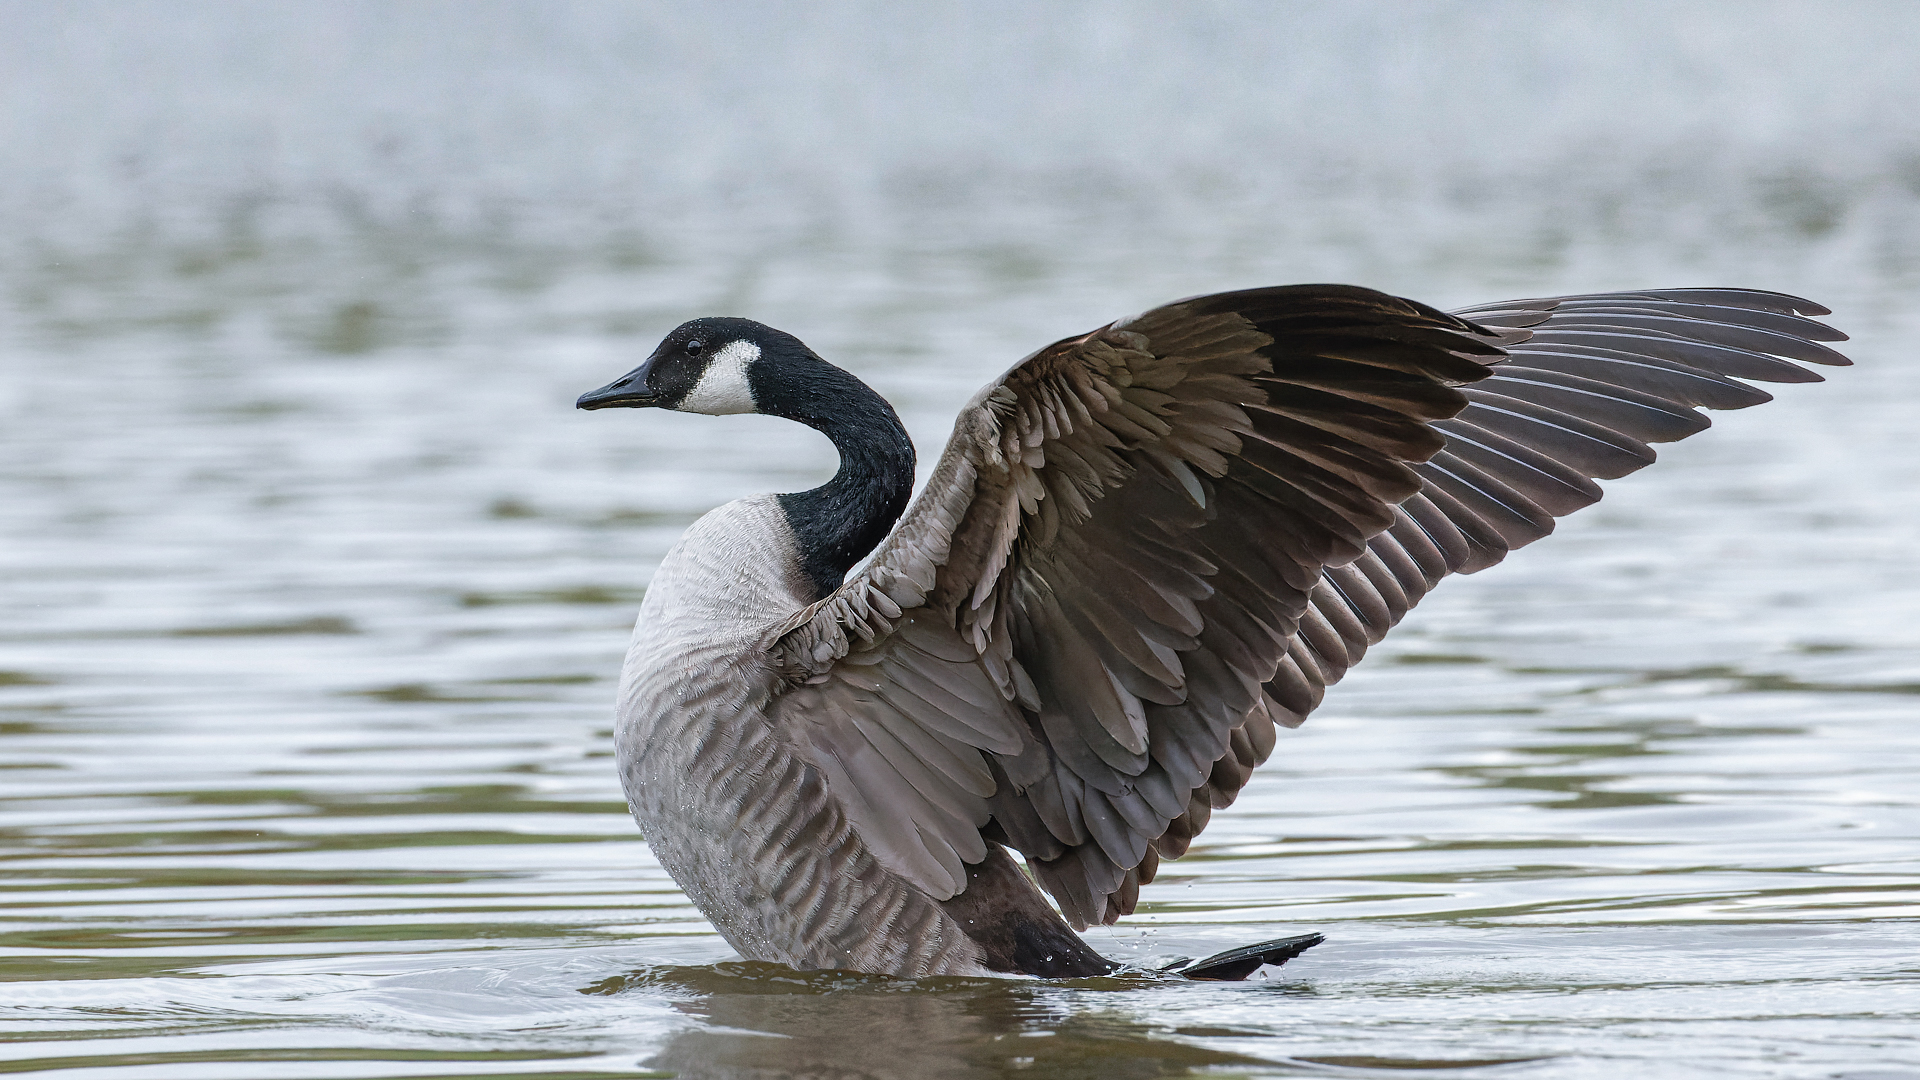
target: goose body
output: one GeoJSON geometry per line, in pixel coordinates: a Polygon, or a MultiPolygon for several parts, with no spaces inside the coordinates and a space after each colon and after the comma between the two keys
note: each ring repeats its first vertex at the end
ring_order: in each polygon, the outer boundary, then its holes
{"type": "MultiPolygon", "coordinates": [[[[622,678],[615,745],[629,804],[661,863],[732,946],[749,959],[889,974],[1086,976],[1114,969],[1073,931],[1125,915],[1163,857],[1176,858],[1325,691],[1444,575],[1482,569],[1600,496],[1592,478],[1621,476],[1653,460],[1646,443],[1682,438],[1707,426],[1695,407],[1738,408],[1768,399],[1745,381],[1818,381],[1795,361],[1847,363],[1820,342],[1844,336],[1803,316],[1827,312],[1801,299],[1751,290],[1671,290],[1520,301],[1453,314],[1348,286],[1291,286],[1185,299],[1039,350],[974,397],[912,511],[913,447],[885,399],[787,334],[745,319],[698,319],[676,328],[638,369],[580,399],[579,406],[782,415],[826,432],[842,455],[836,477],[813,491],[738,499],[697,520],[662,562],[643,602],[622,678]]],[[[1227,953],[1184,969],[1193,978],[1238,978],[1318,942],[1309,935],[1227,953]]]]}
{"type": "Polygon", "coordinates": [[[783,684],[771,666],[740,662],[761,652],[766,631],[813,603],[814,596],[780,506],[772,495],[728,503],[697,520],[665,558],[645,598],[623,675],[616,742],[623,783],[636,818],[663,866],[741,955],[800,968],[955,974],[989,974],[970,938],[929,894],[882,868],[789,741],[764,720],[783,684]]]}

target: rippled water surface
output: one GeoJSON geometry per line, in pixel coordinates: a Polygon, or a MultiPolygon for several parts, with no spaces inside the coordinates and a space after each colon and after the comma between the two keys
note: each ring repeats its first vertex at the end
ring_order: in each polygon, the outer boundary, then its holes
{"type": "Polygon", "coordinates": [[[1920,412],[1920,147],[1910,7],[1606,6],[1591,14],[1502,5],[1087,7],[1035,25],[1017,9],[661,9],[607,5],[3,4],[0,186],[0,1071],[100,1078],[1177,1076],[1920,1077],[1920,412]],[[1728,416],[1502,567],[1439,589],[1282,744],[1242,797],[1095,947],[1144,966],[1311,928],[1329,942],[1252,983],[893,981],[742,963],[675,889],[627,818],[610,759],[613,679],[649,573],[686,523],[725,498],[816,484],[835,460],[823,438],[775,420],[572,411],[572,397],[633,366],[674,323],[697,314],[747,314],[793,331],[888,394],[931,460],[961,400],[1032,347],[1163,300],[1212,288],[1350,279],[1444,304],[1628,285],[1743,284],[1801,292],[1832,306],[1860,365],[1728,416]]]}

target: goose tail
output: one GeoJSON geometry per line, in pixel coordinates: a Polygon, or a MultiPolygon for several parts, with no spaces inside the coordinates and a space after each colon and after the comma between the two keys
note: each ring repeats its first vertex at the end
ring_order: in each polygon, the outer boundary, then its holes
{"type": "Polygon", "coordinates": [[[1197,961],[1179,960],[1163,967],[1162,971],[1201,981],[1242,981],[1263,965],[1279,966],[1324,941],[1326,937],[1318,932],[1276,939],[1233,949],[1197,961]]]}

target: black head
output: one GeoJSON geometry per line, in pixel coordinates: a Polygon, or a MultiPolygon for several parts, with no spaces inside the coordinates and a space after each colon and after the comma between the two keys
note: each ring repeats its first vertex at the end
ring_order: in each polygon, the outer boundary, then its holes
{"type": "Polygon", "coordinates": [[[669,334],[642,365],[606,386],[582,395],[576,403],[579,409],[658,407],[678,411],[720,415],[773,411],[763,408],[774,370],[823,363],[794,336],[748,319],[717,317],[687,321],[669,334]]]}

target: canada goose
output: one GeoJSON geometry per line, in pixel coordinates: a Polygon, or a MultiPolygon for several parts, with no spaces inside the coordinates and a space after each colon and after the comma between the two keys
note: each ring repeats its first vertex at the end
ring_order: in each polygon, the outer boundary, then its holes
{"type": "MultiPolygon", "coordinates": [[[[698,318],[673,330],[640,368],[578,399],[578,408],[655,407],[708,414],[763,413],[794,419],[828,435],[842,458],[837,474],[818,489],[731,501],[696,521],[663,560],[644,599],[622,676],[616,744],[626,794],[655,855],[729,943],[748,959],[907,976],[1003,973],[1069,978],[1114,970],[1073,932],[1129,914],[1162,858],[1176,858],[1275,747],[1276,726],[1297,727],[1332,685],[1444,575],[1487,568],[1602,494],[1592,478],[1619,478],[1655,460],[1648,443],[1681,439],[1709,426],[1693,407],[1742,408],[1770,398],[1741,380],[1812,383],[1821,377],[1785,359],[1844,365],[1822,307],[1778,293],[1733,289],[1657,290],[1515,301],[1448,313],[1361,287],[1303,284],[1184,299],[1040,349],[973,397],[911,512],[914,448],[889,403],[790,335],[744,318],[698,318]],[[1023,852],[1032,881],[1005,848],[1023,852]]],[[[1191,978],[1238,978],[1318,942],[1308,935],[1229,952],[1184,969],[1191,978]]]]}

